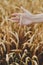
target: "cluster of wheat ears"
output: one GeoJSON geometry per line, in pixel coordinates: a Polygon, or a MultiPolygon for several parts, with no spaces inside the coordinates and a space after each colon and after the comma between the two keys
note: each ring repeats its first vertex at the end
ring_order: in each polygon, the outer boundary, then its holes
{"type": "Polygon", "coordinates": [[[7,64],[11,65],[43,65],[43,24],[41,23],[36,23],[28,25],[29,26],[26,25],[22,26],[18,24],[20,23],[14,23],[14,20],[12,23],[11,19],[9,22],[8,18],[12,16],[10,15],[16,12],[20,12],[19,13],[23,11],[20,9],[20,6],[22,6],[26,8],[28,10],[34,14],[41,13],[43,13],[43,0],[0,0],[0,64],[3,65],[4,62],[4,65],[9,65],[7,64]],[[8,61],[6,62],[8,63],[6,64],[4,60],[8,61]]]}

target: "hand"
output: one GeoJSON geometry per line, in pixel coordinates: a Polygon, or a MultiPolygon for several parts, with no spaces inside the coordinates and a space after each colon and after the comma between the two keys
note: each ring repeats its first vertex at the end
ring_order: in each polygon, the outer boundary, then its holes
{"type": "Polygon", "coordinates": [[[26,10],[22,7],[20,8],[22,9],[24,13],[14,13],[12,14],[10,19],[15,22],[17,22],[21,24],[22,25],[27,25],[31,23],[32,23],[32,18],[31,20],[32,14],[26,10]]]}
{"type": "Polygon", "coordinates": [[[22,25],[26,25],[30,24],[34,22],[35,23],[36,22],[40,23],[38,22],[43,22],[43,12],[42,14],[38,14],[34,15],[22,7],[20,8],[22,9],[24,13],[13,13],[11,19],[12,20],[15,22],[19,22],[21,26],[22,25]]]}

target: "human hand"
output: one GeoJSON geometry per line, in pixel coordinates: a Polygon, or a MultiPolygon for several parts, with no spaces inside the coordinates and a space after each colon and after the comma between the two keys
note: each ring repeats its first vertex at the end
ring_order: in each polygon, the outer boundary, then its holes
{"type": "Polygon", "coordinates": [[[13,13],[11,17],[11,21],[12,19],[15,23],[16,22],[20,23],[20,25],[28,25],[29,24],[39,22],[37,23],[42,22],[43,22],[43,13],[41,14],[36,14],[34,15],[22,7],[21,8],[23,11],[23,13],[13,13]]]}

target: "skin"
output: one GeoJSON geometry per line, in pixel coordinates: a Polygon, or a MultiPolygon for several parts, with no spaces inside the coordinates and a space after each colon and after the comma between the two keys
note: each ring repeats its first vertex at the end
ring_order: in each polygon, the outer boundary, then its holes
{"type": "Polygon", "coordinates": [[[22,25],[27,25],[33,23],[38,23],[36,22],[40,23],[38,22],[43,22],[43,13],[41,14],[36,14],[34,15],[22,7],[21,8],[23,11],[23,13],[13,13],[11,16],[11,20],[15,21],[13,22],[18,22],[22,25]]]}

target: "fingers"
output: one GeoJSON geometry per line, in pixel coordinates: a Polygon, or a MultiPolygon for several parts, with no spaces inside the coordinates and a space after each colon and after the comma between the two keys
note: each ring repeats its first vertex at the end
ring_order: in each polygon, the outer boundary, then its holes
{"type": "Polygon", "coordinates": [[[23,13],[13,13],[10,19],[11,20],[15,22],[19,22],[21,24],[22,21],[21,18],[24,17],[25,14],[23,13]]]}
{"type": "Polygon", "coordinates": [[[20,18],[18,17],[11,17],[11,20],[15,22],[19,22],[20,18]]]}
{"type": "Polygon", "coordinates": [[[17,20],[21,17],[19,16],[25,15],[22,13],[15,13],[11,14],[11,17],[9,17],[13,20],[17,20]]]}
{"type": "Polygon", "coordinates": [[[21,18],[17,17],[11,17],[12,20],[19,20],[21,18]]]}
{"type": "Polygon", "coordinates": [[[11,17],[14,17],[19,16],[23,13],[15,13],[11,14],[11,17]]]}
{"type": "Polygon", "coordinates": [[[8,19],[9,21],[19,23],[19,20],[16,20],[8,19]]]}
{"type": "Polygon", "coordinates": [[[21,13],[14,13],[10,15],[12,16],[8,19],[14,22],[19,22],[21,13]]]}

